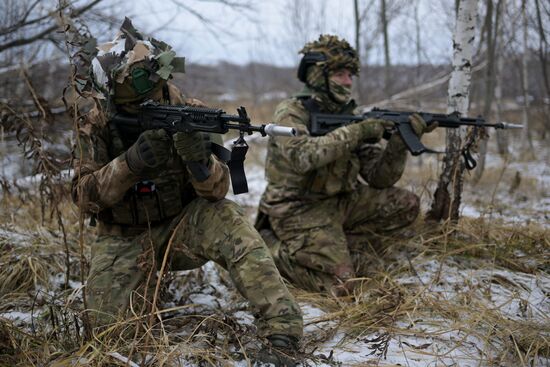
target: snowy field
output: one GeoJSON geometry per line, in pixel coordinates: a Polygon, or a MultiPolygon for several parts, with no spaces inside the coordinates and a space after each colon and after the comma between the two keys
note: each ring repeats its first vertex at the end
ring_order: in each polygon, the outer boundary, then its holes
{"type": "MultiPolygon", "coordinates": [[[[469,256],[478,247],[499,250],[499,244],[471,234],[464,234],[471,249],[438,248],[443,241],[418,235],[400,247],[396,245],[377,265],[371,277],[357,280],[366,286],[352,300],[342,301],[294,290],[305,317],[305,335],[302,347],[302,366],[550,366],[550,245],[548,237],[533,244],[542,247],[542,257],[534,258],[520,249],[514,251],[511,267],[485,257],[469,256]]],[[[186,341],[170,344],[168,366],[203,366],[188,351],[203,348],[207,337],[210,353],[218,357],[214,365],[243,367],[249,365],[232,333],[242,336],[245,349],[255,349],[253,317],[247,304],[234,289],[225,271],[210,263],[200,269],[172,274],[163,309],[173,309],[165,316],[164,331],[173,338],[186,341]],[[204,329],[208,320],[219,320],[223,324],[210,340],[212,329],[204,329]],[[178,322],[189,318],[204,320],[180,327],[178,322]],[[232,352],[230,361],[226,350],[232,352]]],[[[9,266],[19,262],[37,267],[39,257],[48,261],[30,280],[30,291],[13,299],[2,298],[0,320],[12,323],[32,332],[37,325],[48,322],[52,304],[61,309],[67,305],[78,306],[81,302],[82,285],[74,275],[65,291],[61,236],[45,228],[32,229],[16,221],[0,223],[0,247],[4,253],[0,267],[3,279],[9,279],[9,266]]],[[[546,230],[550,229],[550,156],[531,163],[507,162],[490,155],[486,166],[487,171],[505,172],[501,183],[474,187],[466,184],[462,214],[466,219],[514,227],[533,225],[546,230]],[[517,171],[522,178],[518,188],[511,190],[517,171]]],[[[265,187],[263,169],[254,162],[246,167],[250,194],[229,197],[246,207],[252,219],[259,198],[265,187]]],[[[409,162],[408,176],[400,182],[401,186],[429,185],[432,176],[412,177],[422,169],[409,162]]],[[[87,356],[70,359],[72,365],[94,365],[87,356]]],[[[126,362],[125,354],[114,351],[106,353],[114,360],[126,362]]],[[[78,261],[76,250],[71,259],[74,266],[78,261]]],[[[35,180],[23,179],[23,183],[32,184],[35,180]]],[[[423,167],[432,165],[427,157],[423,167]]],[[[128,360],[127,366],[140,365],[128,360]]],[[[74,236],[68,240],[74,245],[74,236]]]]}

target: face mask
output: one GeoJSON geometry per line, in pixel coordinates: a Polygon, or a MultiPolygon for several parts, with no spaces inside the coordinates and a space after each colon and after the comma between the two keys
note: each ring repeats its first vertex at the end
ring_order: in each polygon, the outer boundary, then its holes
{"type": "Polygon", "coordinates": [[[135,92],[139,95],[145,94],[150,91],[154,88],[154,83],[149,79],[150,73],[146,69],[140,68],[135,68],[132,72],[132,86],[135,92]]]}
{"type": "Polygon", "coordinates": [[[352,93],[351,87],[344,86],[340,84],[333,80],[329,80],[329,85],[330,91],[336,101],[342,104],[344,104],[348,103],[351,99],[351,91],[352,93]]]}

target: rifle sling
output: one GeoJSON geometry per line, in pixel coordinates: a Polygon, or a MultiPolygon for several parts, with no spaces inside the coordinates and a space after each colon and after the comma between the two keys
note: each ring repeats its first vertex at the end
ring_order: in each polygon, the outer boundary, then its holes
{"type": "Polygon", "coordinates": [[[311,116],[316,113],[320,113],[320,107],[317,101],[310,97],[306,97],[308,98],[300,98],[302,104],[306,110],[310,113],[310,117],[308,123],[308,131],[312,131],[311,120],[311,116]]]}
{"type": "Polygon", "coordinates": [[[212,143],[212,153],[221,160],[227,164],[229,169],[232,183],[233,191],[235,195],[248,192],[248,187],[244,167],[244,162],[248,148],[248,146],[244,140],[245,139],[238,139],[234,144],[231,151],[220,145],[212,143]]]}

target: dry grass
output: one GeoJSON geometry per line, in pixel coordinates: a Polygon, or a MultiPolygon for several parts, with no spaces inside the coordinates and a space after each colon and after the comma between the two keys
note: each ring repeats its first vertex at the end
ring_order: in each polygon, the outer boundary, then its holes
{"type": "MultiPolygon", "coordinates": [[[[519,281],[526,276],[513,274],[533,274],[535,279],[540,278],[542,290],[548,292],[550,288],[550,247],[548,231],[535,226],[516,228],[470,220],[465,220],[457,226],[445,226],[427,231],[405,243],[393,243],[384,249],[385,269],[376,266],[367,277],[356,280],[362,283],[356,294],[345,302],[304,293],[299,294],[299,300],[327,310],[322,317],[314,319],[312,323],[334,321],[333,327],[345,331],[346,335],[341,344],[367,342],[374,356],[378,355],[381,363],[388,352],[390,341],[405,338],[418,341],[413,347],[411,355],[422,354],[427,361],[439,361],[448,363],[453,350],[470,349],[474,346],[484,345],[486,350],[478,350],[467,361],[479,360],[479,365],[529,366],[537,364],[540,356],[550,357],[550,319],[546,313],[549,307],[547,293],[542,305],[535,305],[524,297],[526,284],[519,281]],[[519,301],[518,315],[511,315],[507,307],[519,301]],[[447,333],[457,334],[454,340],[448,340],[447,333]],[[449,270],[457,271],[456,280],[449,270]],[[458,277],[461,272],[472,276],[458,277]],[[505,298],[498,295],[505,290],[505,298]],[[444,345],[452,345],[446,351],[444,345]]],[[[306,343],[311,346],[334,335],[319,335],[306,343]]]]}
{"type": "MultiPolygon", "coordinates": [[[[339,341],[341,346],[361,342],[369,344],[373,358],[383,362],[393,339],[406,337],[429,341],[415,350],[434,360],[447,358],[424,345],[447,345],[450,341],[444,337],[445,333],[456,332],[463,337],[453,341],[455,348],[466,348],[471,337],[487,348],[479,353],[481,365],[526,366],[540,356],[550,357],[550,323],[536,318],[512,318],[489,301],[491,284],[510,290],[510,302],[514,302],[522,285],[498,272],[485,284],[468,283],[454,285],[459,289],[451,296],[438,289],[450,264],[465,271],[504,270],[547,277],[550,263],[548,231],[534,225],[518,228],[475,220],[464,220],[457,225],[429,226],[418,224],[416,237],[408,239],[382,238],[378,257],[367,257],[369,271],[358,282],[356,294],[347,298],[339,299],[293,290],[302,305],[311,305],[324,311],[322,316],[308,320],[307,325],[324,324],[323,332],[307,333],[303,344],[304,358],[311,364],[338,365],[337,361],[315,351],[324,343],[342,332],[346,336],[339,341]],[[424,268],[429,263],[438,264],[440,273],[435,269],[428,277],[424,268]]],[[[242,323],[229,312],[206,310],[200,311],[192,304],[179,304],[159,312],[153,325],[148,324],[149,315],[137,315],[95,332],[92,339],[85,340],[82,333],[81,304],[78,287],[65,290],[51,278],[64,272],[63,247],[58,233],[46,224],[37,232],[28,231],[28,227],[38,225],[38,213],[28,203],[19,206],[19,214],[25,213],[26,222],[3,222],[2,228],[24,234],[15,236],[0,235],[1,257],[2,311],[35,312],[33,323],[14,322],[0,317],[0,358],[6,366],[26,365],[83,366],[125,365],[176,366],[190,364],[212,366],[232,365],[229,361],[237,358],[246,364],[247,352],[258,348],[253,326],[242,323]]],[[[200,282],[202,276],[192,272],[185,282],[200,282]]],[[[77,268],[77,250],[70,254],[77,268]]],[[[76,269],[72,274],[73,281],[79,280],[76,269]]]]}

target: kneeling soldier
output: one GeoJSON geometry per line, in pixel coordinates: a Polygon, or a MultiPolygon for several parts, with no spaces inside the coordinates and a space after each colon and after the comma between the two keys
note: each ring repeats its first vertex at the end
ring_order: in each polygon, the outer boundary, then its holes
{"type": "Polygon", "coordinates": [[[285,285],[264,242],[238,205],[224,198],[229,186],[228,166],[212,154],[209,135],[201,133],[176,133],[171,139],[164,130],[147,130],[133,141],[119,131],[109,120],[116,113],[137,114],[141,102],[149,99],[166,104],[186,104],[197,100],[185,100],[179,90],[168,81],[172,72],[183,66],[169,46],[154,39],[145,40],[127,18],[114,42],[99,46],[100,52],[93,61],[94,77],[105,98],[95,100],[95,107],[80,121],[75,156],[72,193],[75,203],[97,223],[98,238],[92,245],[91,267],[86,286],[88,305],[97,324],[106,324],[124,316],[131,306],[135,311],[153,299],[156,272],[169,245],[169,269],[184,270],[199,267],[211,259],[227,270],[237,289],[255,309],[259,333],[270,341],[271,345],[259,353],[258,359],[278,365],[290,365],[282,353],[295,350],[303,332],[302,317],[299,307],[285,285]],[[186,167],[188,162],[200,162],[208,167],[211,176],[199,182],[186,167]]]}

